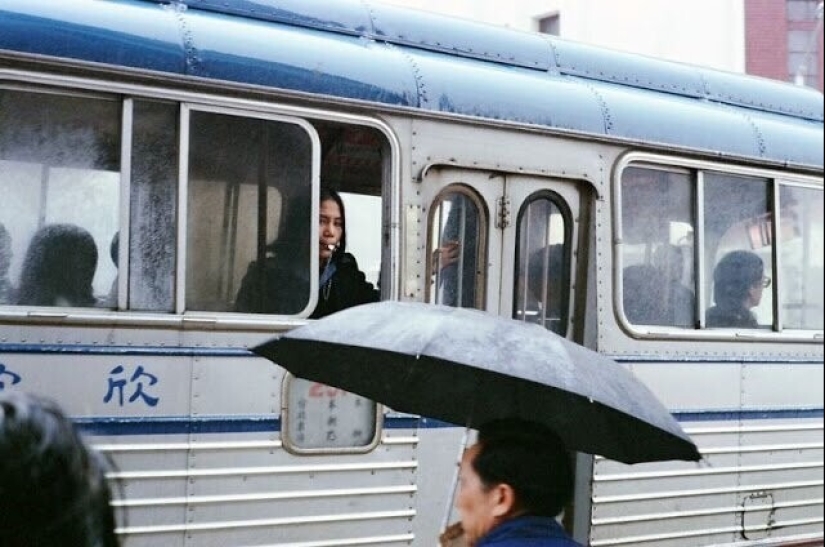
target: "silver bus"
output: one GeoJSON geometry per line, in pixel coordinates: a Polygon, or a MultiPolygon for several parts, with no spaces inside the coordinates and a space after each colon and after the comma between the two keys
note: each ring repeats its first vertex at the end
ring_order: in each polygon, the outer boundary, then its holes
{"type": "Polygon", "coordinates": [[[591,546],[815,546],[823,539],[823,96],[810,88],[662,61],[366,1],[304,2],[293,0],[0,0],[0,390],[29,390],[57,399],[99,449],[113,458],[120,534],[126,546],[433,546],[442,527],[453,520],[451,483],[467,432],[457,426],[399,412],[321,385],[297,380],[247,349],[309,320],[318,286],[318,198],[321,185],[340,190],[347,206],[349,249],[385,299],[421,301],[476,308],[541,325],[625,364],[655,392],[698,444],[703,461],[628,465],[582,454],[576,455],[576,495],[563,520],[576,539],[591,546]],[[235,298],[250,262],[267,259],[286,265],[306,279],[288,305],[256,314],[236,310],[235,298]],[[720,303],[719,263],[732,252],[758,257],[763,272],[739,323],[719,324],[708,311],[720,303]],[[446,268],[435,261],[439,248],[459,244],[458,260],[446,268]]]}

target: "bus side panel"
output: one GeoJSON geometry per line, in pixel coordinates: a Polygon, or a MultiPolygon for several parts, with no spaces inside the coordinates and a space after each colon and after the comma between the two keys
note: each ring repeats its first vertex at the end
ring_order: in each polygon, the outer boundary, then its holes
{"type": "Polygon", "coordinates": [[[823,520],[823,424],[821,408],[823,373],[822,363],[634,363],[632,368],[676,413],[704,456],[700,463],[666,462],[629,466],[597,458],[594,468],[592,528],[592,546],[633,544],[672,547],[731,544],[735,542],[764,541],[769,545],[820,537],[823,520]]]}

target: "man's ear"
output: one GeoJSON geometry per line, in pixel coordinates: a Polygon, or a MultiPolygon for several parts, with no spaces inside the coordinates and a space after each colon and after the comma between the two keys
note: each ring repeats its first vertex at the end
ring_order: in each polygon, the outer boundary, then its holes
{"type": "Polygon", "coordinates": [[[492,492],[494,504],[492,510],[492,515],[495,517],[500,518],[512,513],[515,509],[516,503],[516,498],[515,493],[512,487],[505,483],[499,483],[494,487],[492,492]]]}

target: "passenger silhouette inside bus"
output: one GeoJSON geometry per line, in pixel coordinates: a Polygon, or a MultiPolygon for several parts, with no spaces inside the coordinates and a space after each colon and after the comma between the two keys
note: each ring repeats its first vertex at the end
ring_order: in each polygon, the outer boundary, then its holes
{"type": "Polygon", "coordinates": [[[92,282],[97,267],[98,253],[94,239],[87,230],[71,224],[51,224],[43,227],[36,232],[30,243],[23,263],[17,301],[21,305],[93,307],[96,303],[93,293],[92,282]]]}
{"type": "Polygon", "coordinates": [[[682,283],[682,277],[684,265],[684,258],[681,248],[675,245],[665,244],[658,248],[654,254],[653,261],[660,273],[663,292],[662,297],[662,306],[664,311],[663,324],[682,327],[694,327],[694,293],[682,283]]]}
{"type": "Polygon", "coordinates": [[[623,307],[625,315],[631,323],[639,325],[666,325],[666,311],[663,305],[662,299],[664,291],[664,279],[661,272],[654,266],[646,264],[634,264],[623,269],[623,307]]]}
{"type": "Polygon", "coordinates": [[[751,251],[738,250],[727,253],[714,268],[714,285],[713,294],[715,305],[706,311],[706,323],[708,327],[734,327],[755,328],[759,327],[757,319],[751,309],[760,304],[764,289],[770,286],[770,278],[764,276],[764,265],[760,257],[751,251]]]}

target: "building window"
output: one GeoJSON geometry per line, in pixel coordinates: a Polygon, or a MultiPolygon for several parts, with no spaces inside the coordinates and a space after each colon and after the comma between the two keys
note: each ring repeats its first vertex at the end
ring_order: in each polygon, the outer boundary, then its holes
{"type": "Polygon", "coordinates": [[[823,1],[819,0],[788,0],[786,5],[788,25],[787,35],[788,51],[788,67],[789,79],[799,85],[817,87],[820,79],[820,42],[821,38],[823,1]]]}
{"type": "Polygon", "coordinates": [[[556,13],[549,15],[537,18],[538,30],[541,33],[559,36],[560,34],[560,13],[556,13]]]}

